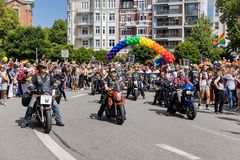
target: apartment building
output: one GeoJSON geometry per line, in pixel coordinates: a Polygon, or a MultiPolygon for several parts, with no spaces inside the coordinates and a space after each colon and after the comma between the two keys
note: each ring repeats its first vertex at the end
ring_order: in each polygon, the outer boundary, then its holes
{"type": "Polygon", "coordinates": [[[190,34],[192,26],[195,21],[201,14],[205,14],[210,20],[213,24],[213,28],[218,35],[220,35],[227,30],[226,29],[225,25],[221,24],[218,17],[220,15],[216,11],[215,4],[216,0],[154,0],[153,5],[153,29],[152,36],[154,40],[155,40],[169,49],[174,49],[179,42],[183,42],[188,35],[190,34]]]}
{"type": "Polygon", "coordinates": [[[119,10],[118,12],[119,6],[119,0],[78,0],[72,1],[68,0],[68,43],[73,44],[75,48],[85,47],[87,48],[91,48],[95,50],[103,49],[110,50],[119,40],[119,10]]]}

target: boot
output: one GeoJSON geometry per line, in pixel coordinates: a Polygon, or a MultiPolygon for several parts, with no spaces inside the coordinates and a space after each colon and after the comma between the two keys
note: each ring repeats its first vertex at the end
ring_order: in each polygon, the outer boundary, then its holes
{"type": "Polygon", "coordinates": [[[28,107],[28,108],[25,115],[23,123],[21,124],[21,128],[26,128],[27,127],[29,122],[30,122],[32,116],[33,108],[32,107],[28,107]]]}

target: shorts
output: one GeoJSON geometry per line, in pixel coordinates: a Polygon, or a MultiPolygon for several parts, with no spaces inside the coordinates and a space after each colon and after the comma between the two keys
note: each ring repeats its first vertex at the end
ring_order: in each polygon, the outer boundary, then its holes
{"type": "Polygon", "coordinates": [[[2,83],[1,86],[1,90],[7,90],[8,86],[8,84],[6,83],[2,83]]]}
{"type": "Polygon", "coordinates": [[[207,85],[201,85],[201,89],[205,91],[208,90],[209,90],[209,86],[207,85]]]}

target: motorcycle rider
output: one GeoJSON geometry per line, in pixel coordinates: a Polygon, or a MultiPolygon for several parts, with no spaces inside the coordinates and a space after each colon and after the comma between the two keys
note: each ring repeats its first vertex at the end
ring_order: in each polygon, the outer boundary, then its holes
{"type": "Polygon", "coordinates": [[[112,68],[111,70],[111,74],[108,80],[107,81],[106,83],[105,81],[105,89],[103,93],[102,94],[102,99],[100,108],[98,112],[98,116],[100,120],[101,119],[106,106],[108,105],[107,98],[108,100],[108,92],[107,92],[109,87],[111,87],[115,84],[113,83],[118,83],[119,79],[119,77],[115,68],[112,68]]]}
{"type": "MultiPolygon", "coordinates": [[[[177,75],[177,76],[176,78],[174,74],[173,77],[172,81],[173,79],[173,84],[178,87],[182,87],[189,83],[189,84],[193,85],[192,84],[187,77],[184,77],[184,73],[183,71],[179,71],[177,75]]],[[[170,114],[170,110],[172,110],[173,104],[169,105],[168,106],[166,116],[169,116],[170,114]]]]}
{"type": "MultiPolygon", "coordinates": [[[[40,62],[38,66],[40,72],[36,74],[32,77],[32,83],[34,87],[35,88],[40,92],[50,92],[51,90],[52,84],[53,86],[54,81],[53,77],[48,73],[47,72],[47,64],[44,62],[40,62]]],[[[34,108],[33,108],[36,101],[36,98],[33,94],[25,115],[23,123],[21,124],[21,128],[26,128],[28,125],[31,119],[33,112],[34,108]]],[[[59,108],[58,104],[55,99],[53,99],[52,106],[53,112],[55,116],[56,124],[56,125],[60,126],[64,126],[63,122],[62,124],[62,119],[59,108]]]]}

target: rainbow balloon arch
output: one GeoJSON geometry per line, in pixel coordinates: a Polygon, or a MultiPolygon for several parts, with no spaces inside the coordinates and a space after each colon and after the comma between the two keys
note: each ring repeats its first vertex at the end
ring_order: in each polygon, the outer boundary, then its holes
{"type": "Polygon", "coordinates": [[[136,36],[135,37],[131,37],[121,41],[112,48],[107,55],[106,58],[111,61],[118,52],[122,49],[130,45],[135,45],[140,44],[140,45],[148,47],[154,50],[157,54],[153,59],[149,60],[148,61],[148,62],[152,62],[156,64],[160,64],[162,62],[172,63],[176,60],[173,54],[172,54],[168,51],[162,46],[156,42],[150,39],[144,37],[140,37],[136,36]]]}

